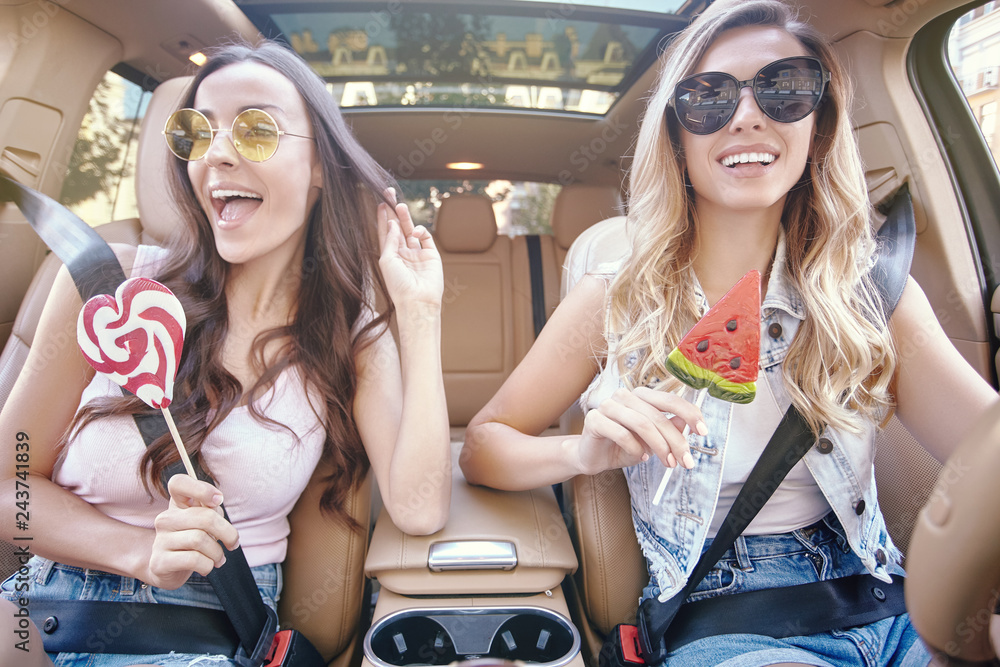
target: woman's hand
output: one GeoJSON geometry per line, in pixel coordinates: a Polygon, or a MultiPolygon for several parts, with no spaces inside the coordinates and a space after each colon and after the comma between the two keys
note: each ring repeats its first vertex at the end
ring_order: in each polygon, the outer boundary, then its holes
{"type": "Polygon", "coordinates": [[[168,489],[170,496],[169,508],[157,516],[154,523],[156,532],[149,563],[149,577],[143,580],[150,585],[171,590],[182,586],[195,571],[204,576],[225,562],[225,552],[219,542],[231,550],[238,546],[238,534],[235,528],[223,518],[221,511],[222,494],[216,487],[183,474],[176,474],[168,481],[168,489]]]}
{"type": "Polygon", "coordinates": [[[695,466],[682,429],[688,424],[692,432],[705,436],[708,431],[699,409],[688,401],[673,393],[640,387],[633,390],[620,389],[594,409],[587,413],[582,434],[577,445],[580,470],[585,474],[594,474],[609,469],[627,467],[656,455],[666,467],[676,467],[678,460],[686,469],[695,466]],[[674,417],[666,417],[665,412],[672,413],[674,417]]]}
{"type": "MultiPolygon", "coordinates": [[[[377,221],[381,253],[379,265],[390,296],[397,307],[403,304],[417,302],[440,305],[443,292],[443,271],[440,257],[430,233],[422,226],[415,227],[406,204],[396,204],[393,208],[383,203],[378,206],[377,221]]],[[[391,188],[388,193],[390,199],[395,203],[395,192],[391,188]]]]}

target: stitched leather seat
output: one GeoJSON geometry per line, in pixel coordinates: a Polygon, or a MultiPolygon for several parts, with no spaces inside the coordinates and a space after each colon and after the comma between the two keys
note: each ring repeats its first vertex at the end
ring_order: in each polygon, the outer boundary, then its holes
{"type": "MultiPolygon", "coordinates": [[[[523,236],[508,237],[499,235],[491,201],[484,195],[460,194],[444,198],[437,213],[434,236],[442,257],[445,279],[442,319],[442,348],[444,377],[450,422],[453,427],[463,427],[492,396],[525,355],[535,338],[532,314],[533,296],[527,238],[523,236]]],[[[621,200],[617,188],[574,184],[563,188],[557,197],[551,220],[553,235],[538,235],[543,282],[542,289],[546,318],[558,304],[562,266],[569,246],[581,231],[618,210],[621,200]]]]}
{"type": "Polygon", "coordinates": [[[497,235],[497,225],[491,202],[485,195],[460,194],[446,197],[439,208],[434,226],[434,237],[442,259],[445,283],[442,311],[442,364],[450,424],[455,427],[464,426],[493,395],[516,365],[515,332],[520,332],[522,348],[525,333],[530,336],[530,320],[525,320],[525,313],[514,309],[511,238],[497,235]]]}
{"type": "MultiPolygon", "coordinates": [[[[371,484],[370,475],[348,500],[345,509],[362,527],[362,531],[354,531],[323,516],[319,509],[319,487],[303,495],[290,515],[291,532],[283,572],[284,587],[279,603],[279,617],[284,627],[294,627],[306,635],[331,665],[341,666],[359,663],[361,652],[359,630],[365,585],[363,566],[367,550],[371,509],[371,484]]],[[[176,108],[191,78],[183,77],[162,82],[154,91],[142,123],[137,156],[136,191],[140,218],[107,223],[96,229],[109,241],[132,244],[162,244],[178,227],[178,215],[168,192],[166,173],[171,158],[160,133],[167,117],[176,108]]],[[[19,310],[13,334],[0,359],[0,408],[6,399],[32,344],[38,319],[59,265],[58,259],[51,254],[39,269],[19,310]]],[[[0,560],[4,572],[13,571],[13,560],[0,560]]]]}
{"type": "MultiPolygon", "coordinates": [[[[567,254],[574,241],[599,222],[617,215],[622,211],[622,202],[620,190],[613,186],[578,184],[569,184],[562,188],[556,198],[550,222],[555,243],[556,264],[563,268],[562,275],[565,280],[567,254]]],[[[593,243],[597,247],[603,248],[609,243],[622,243],[627,239],[623,237],[618,239],[604,238],[593,243]]],[[[617,251],[613,248],[609,248],[607,252],[612,255],[617,251]]],[[[567,292],[563,288],[562,296],[567,292]]]]}

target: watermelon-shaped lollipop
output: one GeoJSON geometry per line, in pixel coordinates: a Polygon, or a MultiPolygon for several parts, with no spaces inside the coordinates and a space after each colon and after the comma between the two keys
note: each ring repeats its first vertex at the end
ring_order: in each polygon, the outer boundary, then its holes
{"type": "Polygon", "coordinates": [[[114,297],[102,293],[85,302],[78,319],[78,343],[85,358],[99,372],[137,396],[147,404],[162,411],[175,444],[188,473],[195,478],[194,470],[168,408],[172,398],[174,382],[183,347],[186,319],[181,303],[167,287],[149,278],[137,277],[125,281],[117,289],[114,297]]]}
{"type": "Polygon", "coordinates": [[[706,389],[713,397],[736,403],[750,403],[755,395],[755,384],[758,374],[760,335],[760,273],[752,269],[702,317],[678,344],[668,357],[666,365],[668,370],[681,381],[696,389],[706,389]]]}
{"type": "MultiPolygon", "coordinates": [[[[760,273],[752,269],[713,306],[691,329],[668,356],[666,368],[682,382],[699,391],[694,404],[700,408],[707,393],[720,399],[736,403],[750,403],[755,397],[759,363],[760,329],[760,273]]],[[[653,498],[653,504],[658,505],[671,475],[672,469],[668,467],[653,498]]],[[[682,435],[688,436],[690,428],[686,426],[682,435]]]]}

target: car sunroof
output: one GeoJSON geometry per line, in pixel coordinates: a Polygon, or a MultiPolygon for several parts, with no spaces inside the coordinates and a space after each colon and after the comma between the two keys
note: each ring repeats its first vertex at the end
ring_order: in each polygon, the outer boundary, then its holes
{"type": "Polygon", "coordinates": [[[328,89],[342,107],[413,107],[496,108],[603,115],[639,73],[655,61],[658,46],[689,19],[663,11],[665,6],[691,4],[678,1],[661,3],[656,13],[617,9],[618,4],[636,7],[649,5],[639,0],[594,0],[600,7],[519,3],[517,15],[509,4],[482,14],[468,5],[437,6],[395,2],[368,5],[340,3],[255,4],[247,1],[240,6],[266,36],[287,41],[328,83],[328,89]]]}

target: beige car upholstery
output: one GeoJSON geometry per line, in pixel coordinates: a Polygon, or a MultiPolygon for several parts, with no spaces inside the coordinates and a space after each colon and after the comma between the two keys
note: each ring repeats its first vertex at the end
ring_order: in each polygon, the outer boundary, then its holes
{"type": "Polygon", "coordinates": [[[496,222],[490,199],[479,195],[454,195],[441,201],[434,228],[434,237],[442,258],[445,282],[442,311],[442,366],[450,423],[457,426],[466,424],[494,393],[514,367],[512,279],[510,238],[497,235],[496,222]]]}
{"type": "MultiPolygon", "coordinates": [[[[361,526],[361,530],[353,530],[322,515],[319,508],[320,487],[313,489],[302,496],[290,515],[291,532],[286,560],[283,567],[284,588],[279,604],[279,616],[284,627],[294,627],[304,633],[333,665],[346,665],[359,660],[360,646],[357,637],[363,604],[364,580],[363,566],[367,548],[370,522],[371,482],[367,478],[348,500],[345,509],[361,526]]],[[[190,81],[187,77],[165,81],[154,90],[142,124],[137,159],[137,198],[140,218],[113,222],[96,228],[108,240],[127,244],[162,243],[179,228],[177,214],[166,185],[166,170],[171,159],[161,135],[166,118],[175,109],[190,81]]],[[[38,318],[59,265],[57,257],[49,256],[37,273],[18,313],[13,335],[0,358],[0,399],[5,400],[14,380],[20,371],[34,336],[38,318]]],[[[5,572],[12,571],[13,560],[8,556],[5,572]]],[[[0,542],[0,547],[9,548],[5,542],[0,542]]]]}
{"type": "Polygon", "coordinates": [[[365,568],[368,575],[377,578],[382,588],[404,596],[427,595],[467,596],[532,594],[559,588],[565,577],[577,569],[577,560],[562,514],[550,487],[518,492],[500,491],[466,483],[456,464],[452,480],[451,511],[447,524],[442,530],[428,536],[410,536],[397,529],[384,510],[377,522],[365,568]],[[509,542],[514,546],[517,562],[513,569],[480,569],[467,557],[462,568],[448,571],[431,571],[427,562],[433,545],[457,542],[509,542]]]}
{"type": "MultiPolygon", "coordinates": [[[[434,224],[434,237],[442,257],[445,279],[442,319],[442,360],[450,423],[454,427],[464,426],[495,393],[506,378],[524,357],[534,341],[533,297],[527,236],[498,236],[496,219],[490,198],[477,194],[457,194],[443,199],[434,224]]],[[[572,184],[562,188],[555,202],[551,222],[553,233],[537,235],[540,252],[543,300],[546,319],[559,302],[563,263],[569,246],[584,229],[618,211],[621,205],[620,192],[614,187],[572,184]]]]}
{"type": "MultiPolygon", "coordinates": [[[[564,485],[567,501],[566,510],[572,514],[573,538],[580,560],[580,567],[575,578],[586,623],[580,633],[590,639],[592,649],[599,648],[602,637],[618,623],[634,621],[641,589],[648,581],[646,566],[633,531],[628,491],[621,471],[608,471],[594,477],[577,476],[564,485]]],[[[895,543],[905,553],[914,521],[932,488],[941,466],[912,437],[894,416],[878,436],[875,466],[880,504],[895,543]]],[[[620,259],[629,250],[624,215],[598,223],[585,231],[572,246],[567,256],[563,284],[564,295],[586,273],[594,271],[599,265],[620,259]]],[[[579,432],[582,427],[581,413],[577,410],[564,419],[564,428],[569,432],[579,432]]]]}
{"type": "Polygon", "coordinates": [[[551,227],[554,238],[557,265],[563,267],[570,247],[575,240],[600,221],[619,215],[622,211],[622,200],[620,191],[617,187],[583,184],[570,184],[562,187],[556,198],[551,219],[551,227]]]}
{"type": "MultiPolygon", "coordinates": [[[[434,237],[442,258],[445,284],[442,313],[442,363],[450,424],[463,427],[495,393],[530,347],[534,339],[530,274],[525,239],[498,235],[496,218],[489,197],[477,194],[459,194],[444,198],[438,211],[434,229],[434,237]]],[[[551,237],[544,239],[542,251],[543,271],[546,276],[547,310],[553,309],[558,296],[558,273],[554,264],[551,237]]]]}
{"type": "Polygon", "coordinates": [[[920,513],[914,529],[907,560],[908,578],[905,590],[908,610],[914,625],[928,644],[954,658],[971,662],[989,660],[996,655],[1000,634],[994,611],[1000,598],[1000,523],[996,519],[1000,504],[1000,404],[986,413],[948,459],[927,504],[920,513]]]}

